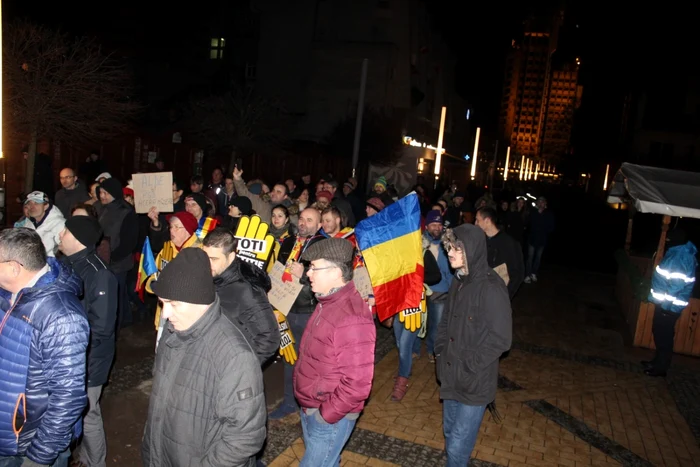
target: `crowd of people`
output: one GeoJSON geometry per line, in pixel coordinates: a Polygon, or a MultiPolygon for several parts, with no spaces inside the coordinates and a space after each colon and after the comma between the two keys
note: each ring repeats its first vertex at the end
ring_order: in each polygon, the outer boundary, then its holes
{"type": "MultiPolygon", "coordinates": [[[[0,232],[0,306],[4,315],[0,327],[0,370],[7,374],[0,387],[0,466],[105,466],[106,442],[99,402],[113,363],[118,331],[138,320],[153,319],[156,339],[154,378],[142,449],[144,466],[251,466],[259,463],[268,421],[300,414],[306,450],[301,466],[336,466],[373,387],[376,323],[374,296],[362,297],[353,281],[354,272],[365,265],[353,230],[357,224],[390,208],[400,196],[383,176],[373,181],[369,195],[362,193],[354,177],[342,182],[328,173],[313,184],[310,174],[271,185],[258,178],[246,182],[239,166],[228,175],[216,167],[209,182],[195,175],[186,183],[172,181],[172,213],[161,213],[154,207],[144,214],[134,212],[134,186],[120,182],[99,166],[88,171],[96,177],[84,184],[70,167],[60,171],[61,188],[54,194],[34,190],[23,198],[24,216],[11,227],[0,232]],[[250,257],[239,252],[240,230],[250,225],[253,214],[268,225],[273,240],[268,257],[250,257]],[[300,290],[286,316],[269,304],[270,270],[276,262],[283,270],[282,281],[299,281],[300,290]],[[284,353],[284,400],[268,415],[265,402],[262,369],[284,353]],[[141,283],[143,248],[153,254],[155,270],[141,283]],[[153,307],[147,296],[158,297],[153,307]]],[[[432,199],[421,183],[413,188],[421,206],[425,315],[421,329],[411,330],[393,317],[380,323],[394,330],[400,362],[391,399],[400,402],[410,387],[412,362],[422,356],[422,341],[440,383],[448,466],[465,466],[469,460],[486,407],[495,400],[499,358],[511,345],[511,301],[521,284],[536,282],[540,261],[555,222],[544,197],[531,205],[526,197],[495,203],[488,193],[472,203],[454,184],[432,199]]]]}

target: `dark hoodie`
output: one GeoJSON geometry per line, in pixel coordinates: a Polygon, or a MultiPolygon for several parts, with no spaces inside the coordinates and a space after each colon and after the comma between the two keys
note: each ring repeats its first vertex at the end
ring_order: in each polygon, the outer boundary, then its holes
{"type": "Polygon", "coordinates": [[[121,183],[117,180],[112,178],[106,180],[101,184],[101,188],[108,192],[115,199],[108,204],[104,205],[98,219],[105,236],[110,239],[111,254],[110,259],[110,269],[114,274],[127,273],[133,266],[133,253],[137,246],[139,234],[138,219],[133,207],[123,199],[123,193],[121,183]]]}
{"type": "Polygon", "coordinates": [[[280,343],[280,337],[276,319],[271,305],[268,300],[267,293],[271,287],[270,279],[264,271],[257,267],[236,258],[230,266],[220,275],[214,278],[214,284],[221,303],[222,313],[235,325],[241,330],[255,352],[261,364],[268,360],[278,350],[280,343]]]}
{"type": "Polygon", "coordinates": [[[512,323],[510,302],[507,289],[503,281],[488,265],[485,235],[479,228],[470,224],[464,224],[445,233],[444,240],[463,250],[466,256],[467,274],[457,272],[450,288],[444,316],[439,326],[435,347],[437,362],[437,375],[441,385],[441,399],[454,400],[471,406],[485,406],[495,399],[497,387],[499,356],[511,347],[512,323]]]}

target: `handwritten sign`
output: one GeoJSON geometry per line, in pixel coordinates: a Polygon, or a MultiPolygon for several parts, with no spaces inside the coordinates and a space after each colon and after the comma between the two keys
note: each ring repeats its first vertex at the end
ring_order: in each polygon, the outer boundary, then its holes
{"type": "Polygon", "coordinates": [[[373,295],[373,291],[369,274],[365,267],[359,267],[354,270],[353,279],[356,288],[362,297],[365,301],[371,295],[373,295]]]}
{"type": "Polygon", "coordinates": [[[287,316],[303,286],[297,278],[293,277],[293,280],[289,282],[282,282],[282,276],[285,266],[278,262],[275,262],[272,269],[269,273],[271,281],[271,289],[268,293],[268,298],[270,302],[278,311],[287,316]]]}
{"type": "Polygon", "coordinates": [[[147,213],[152,207],[156,207],[159,212],[173,212],[172,183],[172,172],[156,172],[158,173],[134,174],[132,176],[134,193],[134,200],[136,213],[147,213]]]}

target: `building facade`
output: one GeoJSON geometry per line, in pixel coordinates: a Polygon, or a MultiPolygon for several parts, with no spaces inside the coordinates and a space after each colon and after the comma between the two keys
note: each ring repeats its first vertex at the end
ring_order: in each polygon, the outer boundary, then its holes
{"type": "Polygon", "coordinates": [[[507,58],[501,107],[499,137],[510,145],[512,154],[540,161],[554,161],[570,151],[570,142],[574,112],[580,105],[583,89],[578,83],[579,58],[570,62],[558,56],[559,32],[563,22],[563,12],[559,11],[546,22],[540,18],[532,18],[525,22],[522,39],[512,41],[512,48],[507,58]]]}

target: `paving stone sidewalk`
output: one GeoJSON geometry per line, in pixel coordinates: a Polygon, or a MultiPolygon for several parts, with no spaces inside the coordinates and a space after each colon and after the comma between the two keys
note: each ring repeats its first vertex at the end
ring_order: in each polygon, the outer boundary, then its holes
{"type": "MultiPolygon", "coordinates": [[[[625,326],[612,298],[612,277],[583,274],[545,274],[540,282],[524,288],[514,304],[514,349],[502,360],[497,399],[499,422],[487,411],[470,466],[687,466],[700,464],[700,423],[700,380],[695,359],[679,358],[667,379],[652,379],[643,374],[637,359],[648,358],[650,351],[625,347],[625,326]]],[[[398,364],[398,357],[390,333],[381,330],[379,336],[374,386],[370,400],[343,454],[341,465],[401,465],[415,467],[445,465],[441,406],[433,365],[424,357],[415,362],[409,390],[401,403],[391,402],[390,395],[398,364]]],[[[271,466],[297,466],[304,452],[298,416],[292,416],[270,427],[270,442],[265,457],[271,466]]]]}

